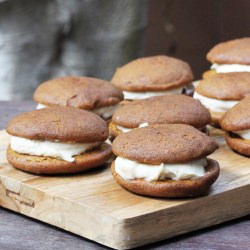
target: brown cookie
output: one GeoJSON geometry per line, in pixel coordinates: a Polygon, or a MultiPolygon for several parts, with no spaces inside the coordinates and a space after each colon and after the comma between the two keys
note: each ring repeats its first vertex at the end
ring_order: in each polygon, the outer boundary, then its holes
{"type": "Polygon", "coordinates": [[[199,101],[187,96],[183,95],[164,95],[166,96],[154,97],[135,101],[131,102],[126,105],[121,105],[115,112],[112,117],[112,122],[109,127],[111,134],[114,135],[121,131],[115,126],[117,125],[128,128],[135,128],[139,127],[142,123],[148,123],[149,125],[158,124],[172,124],[176,123],[183,124],[187,124],[195,127],[200,129],[206,126],[212,120],[208,111],[199,101]]]}
{"type": "Polygon", "coordinates": [[[53,141],[57,140],[63,142],[77,142],[81,143],[105,141],[108,136],[108,130],[106,122],[96,115],[87,111],[79,109],[72,107],[51,107],[51,108],[32,111],[20,114],[11,120],[8,125],[6,131],[11,135],[25,138],[35,140],[46,140],[53,141]]]}
{"type": "Polygon", "coordinates": [[[123,133],[122,130],[119,129],[116,124],[111,121],[109,124],[109,138],[111,141],[111,142],[119,135],[123,133]]]}
{"type": "Polygon", "coordinates": [[[227,131],[238,131],[243,130],[250,129],[250,96],[248,96],[241,101],[231,109],[228,111],[226,113],[223,117],[220,123],[222,128],[227,131]]]}
{"type": "Polygon", "coordinates": [[[209,113],[210,111],[211,117],[211,122],[210,124],[216,127],[220,127],[220,122],[222,118],[225,113],[223,112],[214,112],[210,110],[209,113]]]}
{"type": "Polygon", "coordinates": [[[225,136],[226,141],[229,147],[236,151],[237,152],[244,155],[249,156],[250,156],[250,140],[247,140],[243,139],[235,134],[231,133],[227,133],[225,136]]]}
{"type": "Polygon", "coordinates": [[[201,158],[210,154],[218,148],[216,142],[206,135],[198,130],[188,125],[180,124],[165,124],[163,125],[154,125],[142,128],[135,129],[127,133],[121,134],[115,139],[112,145],[112,149],[115,155],[123,157],[133,161],[137,161],[142,163],[149,164],[173,163],[181,163],[201,158]]]}
{"type": "Polygon", "coordinates": [[[225,42],[220,43],[215,46],[208,52],[207,56],[207,60],[213,63],[224,64],[237,64],[250,65],[250,38],[246,36],[246,38],[237,39],[225,42]]]}
{"type": "Polygon", "coordinates": [[[208,70],[206,71],[202,74],[202,78],[205,79],[212,76],[216,74],[216,71],[214,70],[208,70]]]}
{"type": "Polygon", "coordinates": [[[41,84],[36,90],[33,97],[36,102],[42,104],[46,106],[70,106],[82,109],[91,110],[98,108],[114,105],[120,102],[123,98],[123,94],[121,90],[120,90],[109,82],[100,79],[85,77],[67,76],[47,81],[41,84]]]}
{"type": "Polygon", "coordinates": [[[220,123],[221,127],[228,132],[226,135],[226,141],[229,146],[230,147],[234,150],[240,153],[245,155],[250,156],[250,140],[245,139],[237,135],[237,131],[248,130],[250,129],[250,96],[248,96],[241,101],[226,113],[223,117],[220,123]]]}
{"type": "Polygon", "coordinates": [[[233,72],[231,73],[224,73],[216,74],[205,79],[201,80],[197,86],[195,91],[199,94],[210,98],[222,100],[240,100],[250,94],[250,72],[233,72]]]}
{"type": "Polygon", "coordinates": [[[163,55],[158,55],[160,56],[156,56],[141,58],[137,59],[117,69],[112,79],[112,83],[122,90],[138,92],[149,91],[161,91],[173,89],[185,85],[189,84],[193,79],[193,75],[190,66],[185,62],[181,60],[163,55]]]}
{"type": "Polygon", "coordinates": [[[211,185],[215,182],[218,177],[220,169],[218,163],[212,159],[208,159],[208,164],[205,169],[207,174],[197,179],[189,180],[178,180],[155,181],[149,182],[142,179],[126,180],[119,176],[115,170],[115,162],[112,163],[111,169],[113,176],[118,183],[125,188],[130,191],[138,194],[150,196],[155,197],[172,198],[183,197],[192,197],[201,195],[206,193],[211,185]]]}
{"type": "Polygon", "coordinates": [[[46,157],[36,156],[24,154],[20,154],[14,151],[9,147],[7,151],[7,158],[10,163],[16,168],[29,172],[37,174],[54,174],[75,173],[80,172],[100,166],[106,163],[112,154],[111,147],[107,143],[103,143],[102,145],[95,149],[89,152],[76,156],[74,162],[69,162],[62,160],[50,157],[46,157]]]}

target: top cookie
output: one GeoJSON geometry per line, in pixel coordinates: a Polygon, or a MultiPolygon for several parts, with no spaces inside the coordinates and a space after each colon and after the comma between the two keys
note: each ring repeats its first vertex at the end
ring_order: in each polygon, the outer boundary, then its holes
{"type": "Polygon", "coordinates": [[[149,164],[172,163],[177,163],[186,162],[204,157],[215,151],[218,147],[215,141],[203,133],[189,125],[177,124],[168,124],[166,125],[154,125],[142,128],[135,129],[129,132],[119,135],[114,141],[112,147],[114,154],[138,162],[149,164]]]}
{"type": "Polygon", "coordinates": [[[250,129],[250,96],[249,96],[245,98],[232,108],[228,111],[227,111],[220,122],[221,127],[225,130],[228,131],[238,131],[248,129],[250,129]]]}
{"type": "Polygon", "coordinates": [[[200,94],[207,97],[222,100],[241,100],[246,96],[250,94],[250,72],[232,72],[230,73],[224,73],[216,74],[208,78],[201,80],[197,86],[195,91],[199,94],[200,94]]]}
{"type": "Polygon", "coordinates": [[[112,120],[115,124],[129,128],[136,128],[143,123],[148,123],[149,125],[156,124],[170,124],[175,123],[186,124],[191,125],[197,128],[201,128],[210,122],[211,117],[208,111],[199,101],[187,96],[183,95],[166,95],[164,96],[156,97],[135,101],[119,107],[112,116],[112,120]]]}
{"type": "Polygon", "coordinates": [[[148,57],[137,59],[117,69],[111,81],[116,86],[123,90],[132,91],[159,91],[172,89],[190,83],[193,79],[193,75],[190,66],[185,62],[181,60],[174,58],[162,55],[158,56],[148,57]]]}
{"type": "Polygon", "coordinates": [[[246,38],[242,38],[220,43],[212,48],[208,53],[207,56],[207,60],[213,63],[224,64],[237,64],[250,65],[250,38],[248,37],[246,38]]]}
{"type": "Polygon", "coordinates": [[[43,140],[67,142],[77,142],[82,143],[93,142],[97,142],[106,140],[108,136],[108,129],[105,121],[98,116],[94,114],[87,111],[71,107],[52,107],[50,108],[44,109],[23,113],[13,118],[9,123],[6,130],[11,135],[25,138],[35,140],[43,140]]]}
{"type": "Polygon", "coordinates": [[[36,90],[33,97],[34,97],[35,102],[40,103],[47,106],[72,106],[77,108],[91,110],[97,108],[118,104],[123,98],[123,92],[110,83],[106,81],[98,79],[86,77],[67,76],[47,81],[41,84],[36,90]]]}

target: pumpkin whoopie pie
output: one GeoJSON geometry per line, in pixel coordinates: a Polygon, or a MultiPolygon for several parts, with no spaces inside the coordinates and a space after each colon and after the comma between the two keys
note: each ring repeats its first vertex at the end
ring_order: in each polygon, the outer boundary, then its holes
{"type": "Polygon", "coordinates": [[[250,37],[245,37],[247,38],[242,38],[220,43],[215,46],[208,52],[207,56],[207,60],[212,63],[211,69],[203,74],[203,78],[209,77],[217,73],[242,72],[250,72],[250,37]]]}
{"type": "Polygon", "coordinates": [[[113,142],[112,149],[117,158],[111,165],[112,173],[116,181],[122,186],[132,192],[143,195],[157,197],[189,197],[198,196],[206,193],[210,187],[217,178],[219,174],[219,166],[216,161],[205,157],[214,152],[218,147],[217,143],[203,133],[189,125],[177,124],[163,125],[156,125],[135,129],[127,133],[119,135],[113,142]]]}
{"type": "Polygon", "coordinates": [[[250,156],[250,96],[245,98],[236,105],[226,113],[223,117],[221,121],[221,127],[225,130],[227,131],[226,137],[226,141],[229,146],[234,150],[240,153],[245,155],[250,156]]]}
{"type": "Polygon", "coordinates": [[[127,104],[121,106],[113,113],[112,120],[109,125],[109,130],[111,139],[122,133],[127,132],[135,128],[156,124],[172,124],[176,123],[183,124],[187,124],[196,127],[196,128],[205,132],[206,130],[206,125],[210,123],[211,117],[209,112],[199,101],[194,99],[191,97],[183,95],[164,95],[140,100],[136,100],[127,104]]]}
{"type": "Polygon", "coordinates": [[[40,174],[48,174],[75,173],[103,165],[112,155],[111,146],[104,142],[108,136],[108,129],[105,121],[98,116],[87,111],[71,107],[52,107],[48,108],[24,113],[17,116],[10,121],[7,127],[7,132],[11,135],[10,144],[7,150],[7,159],[16,168],[33,173],[40,174]]]}
{"type": "Polygon", "coordinates": [[[198,84],[195,89],[194,98],[198,99],[203,105],[209,109],[211,114],[212,120],[212,124],[219,125],[220,120],[226,111],[227,111],[234,106],[241,100],[245,97],[250,94],[250,72],[234,72],[232,73],[226,73],[216,74],[208,78],[201,80],[198,84]]]}
{"type": "Polygon", "coordinates": [[[123,91],[124,95],[124,99],[132,100],[137,99],[144,99],[149,97],[170,94],[180,94],[184,93],[186,88],[192,88],[192,84],[193,76],[192,71],[189,65],[185,62],[179,59],[174,58],[162,55],[158,55],[160,56],[156,56],[141,58],[137,59],[117,69],[111,81],[115,85],[123,91]]]}
{"type": "Polygon", "coordinates": [[[39,85],[35,92],[33,97],[34,101],[38,103],[38,109],[55,106],[70,106],[75,107],[80,109],[84,109],[95,113],[106,119],[110,118],[117,107],[119,102],[123,100],[123,95],[122,91],[113,85],[109,82],[100,79],[85,77],[69,76],[59,78],[47,81],[39,85]]]}

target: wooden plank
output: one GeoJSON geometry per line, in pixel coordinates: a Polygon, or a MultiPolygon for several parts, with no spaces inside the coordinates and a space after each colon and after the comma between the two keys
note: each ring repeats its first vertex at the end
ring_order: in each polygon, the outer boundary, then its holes
{"type": "Polygon", "coordinates": [[[213,225],[249,214],[250,206],[250,160],[231,151],[225,144],[220,130],[213,130],[213,135],[221,145],[220,149],[211,156],[219,161],[221,166],[221,174],[218,180],[211,189],[208,196],[192,199],[160,199],[143,197],[131,193],[123,189],[113,180],[108,167],[76,175],[62,176],[42,176],[32,175],[12,168],[6,161],[5,152],[8,142],[8,135],[2,130],[0,134],[0,205],[17,212],[48,223],[108,246],[118,249],[127,249],[168,238],[188,232],[213,225]]]}

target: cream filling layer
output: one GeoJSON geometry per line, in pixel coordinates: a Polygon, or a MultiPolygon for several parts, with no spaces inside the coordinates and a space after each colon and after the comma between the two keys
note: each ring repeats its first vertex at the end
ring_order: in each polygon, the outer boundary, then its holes
{"type": "MultiPolygon", "coordinates": [[[[118,125],[115,126],[124,133],[128,132],[134,129],[135,128],[129,128],[118,125]]],[[[144,127],[148,126],[148,123],[144,123],[140,124],[138,128],[144,127]]]]}
{"type": "Polygon", "coordinates": [[[194,92],[194,96],[193,97],[194,99],[198,99],[205,107],[212,111],[217,112],[225,112],[232,108],[234,106],[239,102],[237,101],[228,101],[215,99],[206,97],[201,95],[196,92],[194,92]]]}
{"type": "Polygon", "coordinates": [[[12,150],[16,151],[17,153],[38,156],[45,156],[62,159],[62,160],[70,162],[74,162],[75,160],[74,156],[80,155],[81,154],[96,147],[101,144],[101,142],[87,143],[67,143],[56,141],[46,141],[32,140],[20,137],[12,136],[11,137],[10,142],[10,146],[12,150]]]}
{"type": "MultiPolygon", "coordinates": [[[[118,104],[114,105],[112,105],[108,106],[95,109],[91,110],[86,110],[92,112],[100,116],[105,119],[110,118],[113,114],[115,110],[116,108],[117,110],[118,104]]],[[[39,102],[36,108],[37,109],[41,109],[49,107],[40,103],[39,102]]]]}
{"type": "Polygon", "coordinates": [[[98,108],[93,110],[89,110],[91,111],[105,119],[107,119],[111,117],[116,109],[117,109],[119,104],[115,104],[117,105],[112,105],[104,107],[98,108]]]}
{"type": "Polygon", "coordinates": [[[169,95],[174,94],[182,94],[183,88],[185,87],[179,87],[174,89],[163,91],[153,91],[139,92],[135,92],[123,91],[124,97],[124,99],[134,100],[139,99],[143,99],[155,96],[169,95]]]}
{"type": "Polygon", "coordinates": [[[250,65],[233,64],[212,64],[211,69],[216,71],[217,73],[221,73],[238,72],[250,72],[250,65]]]}
{"type": "Polygon", "coordinates": [[[121,157],[117,157],[115,161],[115,170],[122,178],[126,180],[135,179],[143,179],[147,181],[153,181],[170,179],[174,180],[195,179],[199,178],[205,175],[205,167],[207,164],[206,158],[204,158],[183,163],[172,164],[162,163],[159,165],[155,165],[145,164],[134,161],[121,157]]]}
{"type": "Polygon", "coordinates": [[[39,103],[38,104],[36,108],[37,110],[49,107],[43,104],[39,103]]]}
{"type": "Polygon", "coordinates": [[[233,132],[233,133],[238,135],[244,139],[246,140],[250,140],[250,129],[246,129],[248,130],[234,131],[233,132]]]}

